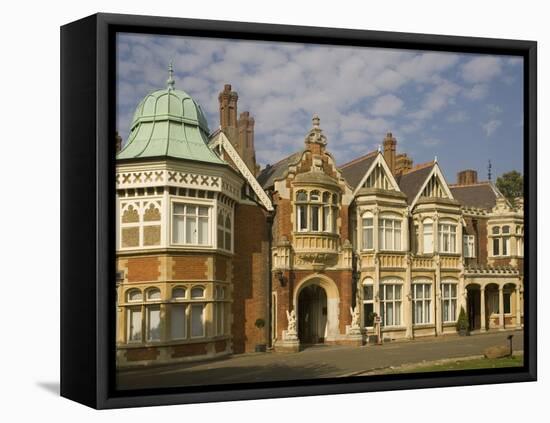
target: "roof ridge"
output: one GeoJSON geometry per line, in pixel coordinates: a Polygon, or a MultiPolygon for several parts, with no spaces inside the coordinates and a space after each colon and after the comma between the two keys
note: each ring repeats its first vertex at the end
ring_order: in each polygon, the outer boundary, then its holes
{"type": "Polygon", "coordinates": [[[340,169],[347,167],[360,161],[371,157],[377,153],[378,153],[378,150],[374,150],[374,151],[368,153],[364,155],[354,159],[350,161],[339,166],[340,169]]]}
{"type": "Polygon", "coordinates": [[[435,164],[436,162],[434,160],[427,162],[418,164],[413,167],[410,169],[403,172],[402,175],[404,175],[420,170],[435,164]]]}
{"type": "Polygon", "coordinates": [[[453,184],[449,184],[449,187],[457,188],[464,187],[478,186],[487,185],[491,186],[491,182],[493,182],[488,180],[486,181],[479,181],[475,183],[461,184],[457,183],[453,184]]]}

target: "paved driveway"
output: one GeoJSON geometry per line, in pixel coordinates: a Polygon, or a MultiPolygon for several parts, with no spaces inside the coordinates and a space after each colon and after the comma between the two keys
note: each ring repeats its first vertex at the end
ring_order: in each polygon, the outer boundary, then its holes
{"type": "Polygon", "coordinates": [[[314,346],[298,353],[257,353],[236,355],[221,360],[123,370],[118,372],[117,379],[119,389],[184,386],[211,384],[221,384],[245,382],[307,379],[321,377],[336,377],[356,375],[372,370],[392,366],[451,358],[455,358],[482,354],[484,349],[490,346],[508,343],[507,336],[514,333],[513,345],[514,351],[523,350],[523,331],[511,331],[482,334],[466,337],[453,336],[422,339],[412,341],[388,343],[381,346],[350,347],[342,346],[314,346]]]}

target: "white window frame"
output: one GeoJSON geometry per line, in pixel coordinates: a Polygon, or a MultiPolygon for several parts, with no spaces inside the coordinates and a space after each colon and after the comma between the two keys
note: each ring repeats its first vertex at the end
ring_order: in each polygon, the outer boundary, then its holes
{"type": "Polygon", "coordinates": [[[143,324],[144,319],[143,312],[143,306],[141,305],[126,307],[126,318],[127,322],[126,327],[126,342],[129,344],[135,344],[142,343],[144,335],[143,324]],[[140,333],[139,339],[132,339],[131,334],[134,332],[133,327],[133,313],[137,313],[136,312],[140,314],[139,325],[139,335],[140,333]]]}
{"type": "Polygon", "coordinates": [[[402,239],[403,229],[402,219],[391,215],[382,215],[378,220],[378,249],[384,251],[402,251],[403,244],[402,239]],[[391,245],[386,245],[386,236],[387,232],[391,235],[389,236],[391,245]]]}
{"type": "Polygon", "coordinates": [[[413,319],[413,325],[424,325],[433,323],[432,300],[433,285],[431,281],[427,280],[414,280],[412,286],[413,319]],[[422,316],[421,321],[417,321],[417,304],[420,304],[422,316]],[[426,319],[426,314],[429,317],[426,319]]]}
{"type": "Polygon", "coordinates": [[[463,256],[466,258],[475,258],[476,256],[475,241],[475,235],[463,235],[463,256]]]}
{"type": "Polygon", "coordinates": [[[422,250],[423,254],[432,254],[434,251],[434,220],[427,218],[429,219],[424,219],[422,223],[423,227],[423,248],[422,250]],[[431,227],[430,231],[426,231],[428,227],[431,227]],[[429,243],[426,241],[429,240],[429,243]],[[431,246],[431,248],[428,247],[431,246]]]}
{"type": "Polygon", "coordinates": [[[151,343],[160,342],[162,339],[162,327],[161,308],[160,304],[149,304],[145,306],[145,314],[146,318],[145,327],[145,336],[146,342],[151,343]],[[151,336],[152,331],[151,326],[151,314],[152,310],[158,312],[158,320],[159,324],[158,329],[158,338],[154,339],[151,336]]]}
{"type": "Polygon", "coordinates": [[[384,281],[380,284],[380,303],[381,323],[382,327],[400,327],[403,323],[403,285],[402,281],[392,280],[384,281]],[[387,325],[388,306],[391,302],[392,306],[392,325],[387,325]],[[392,298],[388,300],[388,292],[392,292],[392,298]],[[399,292],[399,299],[396,298],[396,292],[399,292]],[[399,311],[396,311],[398,307],[399,311]]]}
{"type": "Polygon", "coordinates": [[[448,220],[443,220],[438,223],[438,229],[439,251],[441,253],[457,253],[457,226],[456,222],[448,220]],[[448,245],[445,245],[445,237],[449,238],[448,239],[448,245]],[[444,248],[448,247],[450,248],[444,248]]]}
{"type": "Polygon", "coordinates": [[[452,281],[443,281],[441,284],[441,314],[443,323],[453,323],[457,321],[458,317],[457,311],[458,301],[458,285],[457,281],[452,281]],[[450,316],[445,317],[445,303],[448,303],[449,306],[450,316]],[[448,292],[447,296],[445,286],[449,287],[448,292]],[[455,294],[453,297],[453,286],[455,290],[455,294]],[[454,313],[454,320],[452,318],[454,313]],[[451,317],[451,319],[448,318],[451,317]]]}
{"type": "Polygon", "coordinates": [[[213,237],[212,233],[213,221],[213,205],[211,202],[205,203],[195,201],[179,200],[171,200],[170,220],[171,222],[171,244],[177,246],[210,247],[212,247],[212,241],[213,237]],[[195,219],[197,227],[195,239],[190,242],[187,242],[187,218],[191,218],[195,219]],[[182,240],[175,241],[175,220],[176,216],[183,216],[183,227],[182,240]],[[204,243],[199,243],[199,231],[201,219],[207,219],[207,227],[206,242],[204,243]],[[185,207],[184,212],[175,214],[175,209],[176,205],[185,207]],[[196,207],[196,214],[189,214],[187,210],[188,207],[196,207]],[[206,208],[207,210],[206,215],[199,215],[199,208],[206,208]]]}
{"type": "Polygon", "coordinates": [[[329,191],[323,191],[315,189],[309,191],[300,189],[295,195],[295,209],[296,232],[331,233],[336,233],[337,227],[336,221],[338,209],[335,199],[337,199],[336,194],[329,191]],[[298,200],[299,194],[304,194],[305,199],[298,200]],[[316,221],[316,229],[313,224],[314,220],[316,221]]]}
{"type": "Polygon", "coordinates": [[[374,249],[374,217],[371,212],[367,212],[362,215],[361,220],[361,225],[362,235],[361,233],[362,244],[361,249],[366,251],[374,249]],[[370,231],[370,246],[368,246],[368,239],[369,239],[367,231],[371,230],[370,231]],[[367,223],[368,220],[370,220],[370,224],[367,223]]]}

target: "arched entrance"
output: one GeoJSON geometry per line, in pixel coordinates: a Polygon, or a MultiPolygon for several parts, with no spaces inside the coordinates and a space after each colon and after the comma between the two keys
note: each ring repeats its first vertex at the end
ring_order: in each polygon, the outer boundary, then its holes
{"type": "Polygon", "coordinates": [[[298,298],[298,336],[302,344],[312,344],[323,343],[326,337],[327,325],[327,296],[325,290],[320,286],[316,284],[311,284],[301,289],[298,298]]]}

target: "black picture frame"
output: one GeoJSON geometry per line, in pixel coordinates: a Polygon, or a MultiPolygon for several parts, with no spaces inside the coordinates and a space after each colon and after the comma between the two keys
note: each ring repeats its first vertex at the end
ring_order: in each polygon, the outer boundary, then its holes
{"type": "Polygon", "coordinates": [[[537,147],[537,44],[533,41],[510,40],[266,24],[112,14],[96,14],[61,27],[61,396],[98,409],[315,395],[533,381],[537,378],[536,302],[537,292],[536,248],[537,242],[536,153],[537,147]],[[491,369],[423,374],[406,374],[302,381],[274,382],[117,392],[114,385],[115,317],[115,286],[114,193],[115,145],[111,141],[115,132],[115,36],[117,32],[148,33],[311,43],[494,54],[512,54],[524,57],[524,159],[525,181],[525,264],[524,367],[515,369],[491,369]]]}

